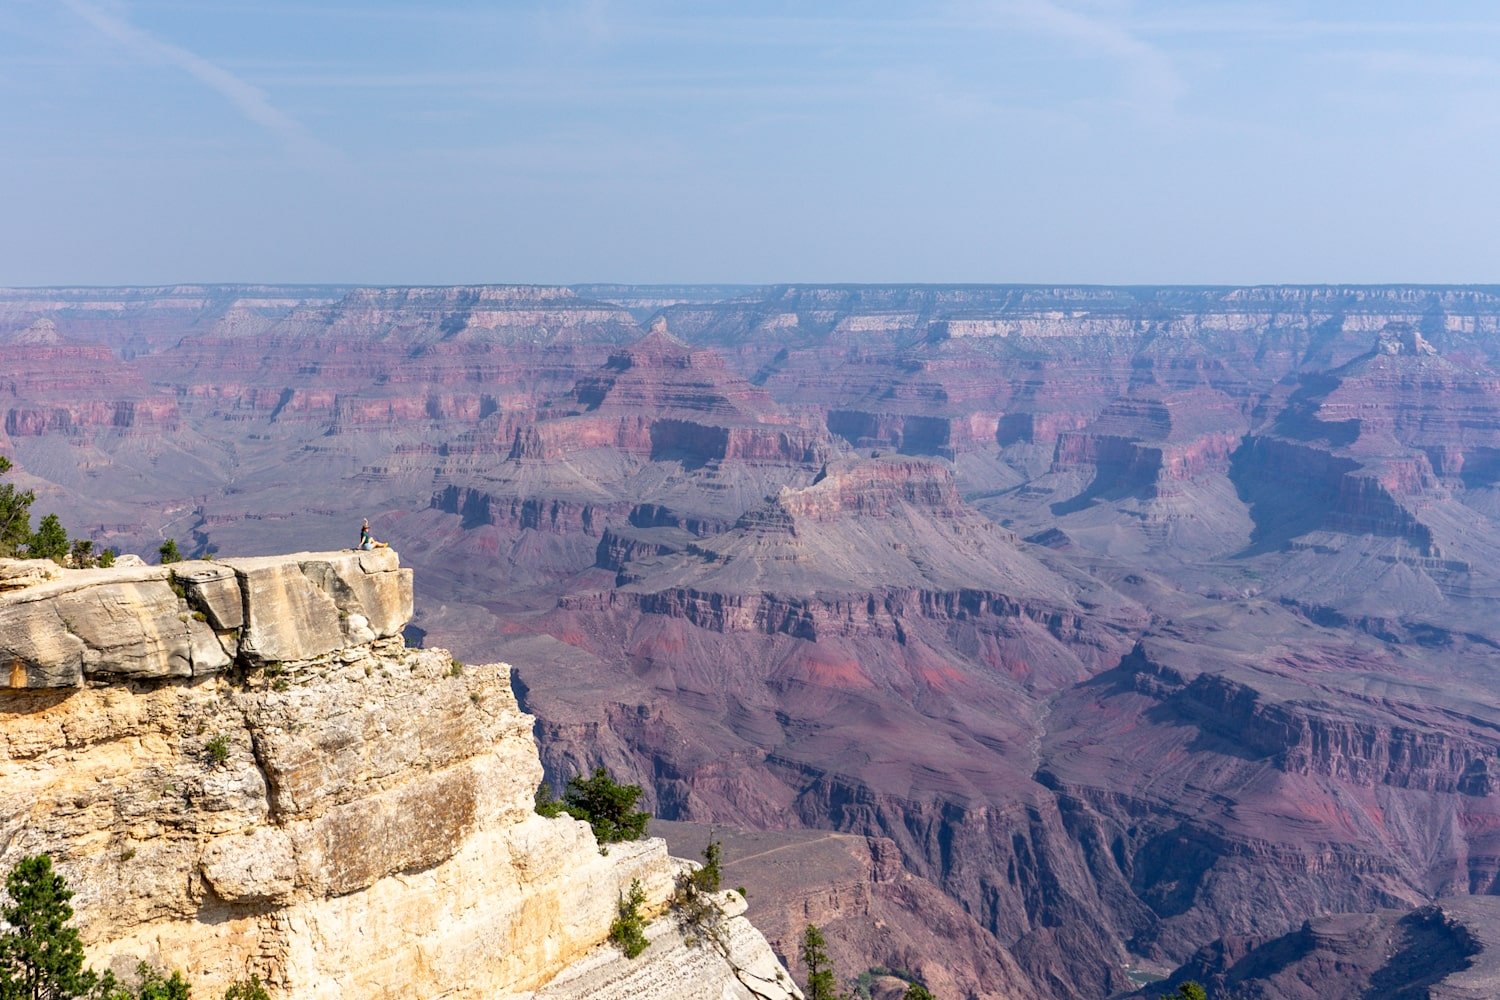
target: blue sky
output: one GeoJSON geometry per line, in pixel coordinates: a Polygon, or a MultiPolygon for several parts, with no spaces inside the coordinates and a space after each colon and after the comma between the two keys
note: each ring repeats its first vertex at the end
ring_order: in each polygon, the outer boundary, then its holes
{"type": "Polygon", "coordinates": [[[1167,2],[1163,0],[957,0],[929,3],[510,2],[293,0],[2,0],[0,17],[0,284],[267,281],[421,283],[540,281],[1500,282],[1500,6],[1489,2],[1167,2]]]}

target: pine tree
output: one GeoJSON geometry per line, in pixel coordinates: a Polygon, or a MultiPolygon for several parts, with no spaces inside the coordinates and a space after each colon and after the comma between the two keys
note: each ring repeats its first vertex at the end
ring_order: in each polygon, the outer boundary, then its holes
{"type": "Polygon", "coordinates": [[[98,560],[93,551],[94,543],[87,539],[75,539],[72,543],[70,553],[70,563],[76,568],[90,568],[98,564],[98,560]]]}
{"type": "Polygon", "coordinates": [[[704,862],[701,868],[694,872],[692,878],[695,886],[701,891],[711,893],[719,892],[722,884],[722,870],[721,865],[722,843],[716,839],[710,839],[702,852],[704,862]]]}
{"type": "Polygon", "coordinates": [[[49,559],[62,563],[69,553],[69,541],[68,536],[57,515],[48,513],[41,521],[36,531],[27,542],[27,554],[30,559],[49,559]]]}
{"type": "MultiPolygon", "coordinates": [[[[12,483],[0,484],[0,557],[12,557],[31,539],[30,509],[36,499],[33,491],[17,491],[12,483]]],[[[0,476],[12,469],[12,462],[0,455],[0,476]]]]}
{"type": "Polygon", "coordinates": [[[165,565],[182,561],[182,557],[175,539],[169,538],[160,545],[159,550],[160,564],[165,565]]]}
{"type": "Polygon", "coordinates": [[[60,875],[54,872],[49,855],[38,855],[21,859],[8,875],[5,884],[10,903],[0,909],[0,917],[9,927],[0,938],[0,1000],[70,1000],[92,990],[97,978],[84,967],[84,950],[77,930],[68,925],[74,913],[69,901],[73,895],[60,875]]]}
{"type": "Polygon", "coordinates": [[[648,813],[633,810],[642,790],[638,785],[621,785],[615,782],[603,766],[596,768],[590,778],[576,776],[569,781],[563,800],[564,808],[572,817],[589,822],[600,844],[639,839],[645,836],[648,813]]]}
{"type": "Polygon", "coordinates": [[[807,1000],[840,1000],[835,976],[826,948],[826,939],[820,929],[814,924],[809,924],[804,931],[800,952],[801,961],[808,971],[807,1000]]]}

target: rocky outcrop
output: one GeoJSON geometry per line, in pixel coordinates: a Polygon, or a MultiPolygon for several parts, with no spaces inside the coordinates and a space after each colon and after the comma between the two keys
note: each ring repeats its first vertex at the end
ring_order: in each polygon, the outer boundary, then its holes
{"type": "Polygon", "coordinates": [[[1273,939],[1233,937],[1217,940],[1200,951],[1166,981],[1132,996],[1153,998],[1185,981],[1195,980],[1210,988],[1210,995],[1231,995],[1252,1000],[1360,1000],[1372,997],[1423,997],[1432,1000],[1476,1000],[1495,996],[1500,988],[1500,944],[1494,930],[1500,909],[1492,897],[1447,897],[1414,910],[1332,915],[1304,922],[1300,928],[1273,939]]]}
{"type": "Polygon", "coordinates": [[[550,983],[534,992],[534,1000],[636,1000],[647,996],[685,1000],[800,1000],[802,993],[759,931],[745,918],[746,902],[737,891],[717,893],[713,903],[723,916],[709,938],[690,942],[671,920],[658,920],[647,929],[648,947],[636,960],[627,960],[613,946],[602,946],[572,965],[550,983]]]}
{"type": "Polygon", "coordinates": [[[739,914],[744,904],[724,898],[722,948],[688,947],[670,915],[653,921],[651,951],[630,963],[604,943],[620,896],[639,879],[653,912],[661,913],[682,866],[657,839],[599,848],[586,824],[535,815],[532,795],[541,777],[529,717],[518,711],[506,665],[465,666],[441,650],[407,650],[399,635],[411,611],[411,575],[387,549],[116,569],[40,571],[31,563],[3,563],[8,589],[0,597],[0,656],[10,662],[11,685],[0,691],[0,867],[28,854],[49,852],[76,891],[77,920],[94,962],[128,974],[140,960],[182,969],[209,996],[253,972],[287,998],[603,996],[606,981],[641,997],[801,997],[763,939],[739,914]]]}
{"type": "MultiPolygon", "coordinates": [[[[202,677],[222,672],[238,658],[250,665],[306,660],[399,635],[412,613],[411,570],[402,570],[392,549],[187,563],[164,566],[64,572],[30,586],[0,594],[0,662],[11,688],[76,688],[92,677],[202,677]]],[[[13,574],[35,564],[10,562],[13,574]]]]}

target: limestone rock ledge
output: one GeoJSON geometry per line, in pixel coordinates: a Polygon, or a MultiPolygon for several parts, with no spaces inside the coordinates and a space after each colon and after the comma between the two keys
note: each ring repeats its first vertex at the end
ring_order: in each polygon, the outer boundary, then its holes
{"type": "MultiPolygon", "coordinates": [[[[320,999],[614,996],[565,990],[572,962],[599,963],[618,897],[638,878],[659,913],[682,866],[657,839],[599,849],[586,823],[535,815],[532,795],[542,776],[529,717],[517,708],[506,665],[463,666],[442,650],[408,650],[399,637],[411,610],[411,578],[391,550],[59,572],[13,567],[0,594],[0,709],[0,870],[27,854],[49,852],[75,891],[77,918],[93,963],[128,973],[140,959],[184,970],[204,997],[255,971],[279,997],[320,999]]],[[[724,950],[685,952],[670,916],[652,921],[653,948],[629,966],[648,975],[633,997],[787,997],[801,994],[751,991],[743,984],[786,975],[762,937],[739,916],[729,916],[724,950]]]]}
{"type": "Polygon", "coordinates": [[[759,931],[743,915],[748,907],[737,892],[723,892],[716,901],[724,917],[715,939],[690,943],[669,920],[658,920],[647,928],[649,946],[636,960],[628,960],[613,946],[603,945],[573,964],[549,984],[532,994],[529,1000],[633,1000],[644,997],[671,997],[677,1000],[803,1000],[803,995],[759,931]]]}
{"type": "Polygon", "coordinates": [[[86,677],[196,677],[222,672],[238,659],[252,665],[309,659],[399,635],[412,614],[412,577],[391,549],[383,549],[130,567],[68,571],[38,560],[0,560],[0,666],[10,688],[60,688],[80,686],[86,677]]]}

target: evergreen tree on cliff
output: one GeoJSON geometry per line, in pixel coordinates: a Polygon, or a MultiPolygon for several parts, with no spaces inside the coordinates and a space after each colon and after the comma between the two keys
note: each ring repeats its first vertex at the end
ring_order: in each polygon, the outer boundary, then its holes
{"type": "Polygon", "coordinates": [[[69,1000],[93,990],[97,977],[85,968],[83,947],[77,930],[67,925],[74,914],[69,901],[73,895],[60,875],[55,873],[49,856],[41,855],[22,859],[6,877],[6,890],[10,902],[0,909],[0,916],[9,928],[0,938],[0,1000],[69,1000]]]}
{"type": "MultiPolygon", "coordinates": [[[[31,539],[30,509],[35,500],[35,494],[30,491],[17,491],[13,484],[0,484],[0,557],[12,557],[31,539]]],[[[12,462],[0,455],[0,476],[12,469],[12,462]]]]}
{"type": "Polygon", "coordinates": [[[70,552],[70,543],[67,533],[56,514],[47,514],[40,523],[37,529],[28,542],[27,554],[30,559],[50,559],[61,564],[70,552]]]}
{"type": "Polygon", "coordinates": [[[801,960],[808,972],[807,1000],[842,1000],[837,989],[837,983],[826,948],[826,939],[820,929],[815,924],[809,924],[804,931],[800,951],[801,960]]]}
{"type": "Polygon", "coordinates": [[[588,779],[578,775],[569,781],[563,800],[563,808],[570,816],[590,823],[600,844],[640,839],[645,836],[649,813],[635,810],[635,804],[643,790],[637,785],[622,785],[614,781],[603,766],[596,768],[588,779]]]}
{"type": "Polygon", "coordinates": [[[1189,980],[1179,985],[1177,992],[1163,997],[1162,1000],[1207,1000],[1207,992],[1204,986],[1195,981],[1189,980]]]}

